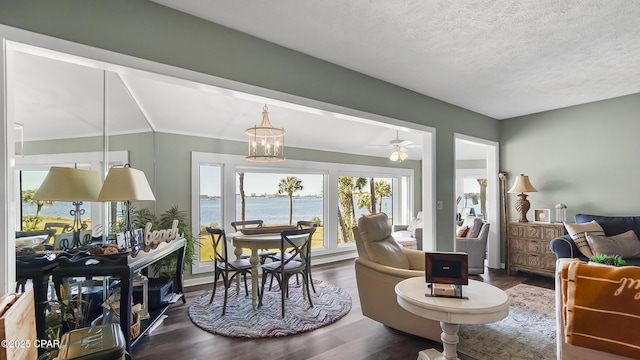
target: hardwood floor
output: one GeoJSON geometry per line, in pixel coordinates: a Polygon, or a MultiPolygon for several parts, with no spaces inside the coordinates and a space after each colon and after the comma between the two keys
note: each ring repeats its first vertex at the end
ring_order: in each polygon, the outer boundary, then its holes
{"type": "MultiPolygon", "coordinates": [[[[288,337],[269,339],[234,339],[212,334],[197,327],[189,320],[188,308],[195,297],[210,289],[210,285],[186,288],[187,304],[180,302],[171,306],[167,312],[168,318],[151,334],[141,339],[133,350],[133,358],[137,360],[152,359],[223,359],[250,358],[287,359],[326,359],[335,360],[348,359],[397,360],[416,359],[418,351],[433,347],[443,350],[440,344],[391,329],[362,315],[357,290],[353,259],[335,263],[317,266],[313,268],[314,279],[323,280],[344,288],[352,297],[353,306],[349,314],[335,323],[310,332],[288,337]]],[[[553,279],[519,273],[518,276],[508,276],[505,270],[488,269],[482,277],[470,277],[476,280],[481,280],[505,290],[522,282],[547,288],[554,288],[553,279]]],[[[475,359],[459,354],[461,360],[473,360],[475,359]]]]}

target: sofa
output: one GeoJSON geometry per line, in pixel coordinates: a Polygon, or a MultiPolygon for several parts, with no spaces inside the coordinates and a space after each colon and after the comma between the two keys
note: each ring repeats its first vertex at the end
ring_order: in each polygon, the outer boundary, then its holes
{"type": "Polygon", "coordinates": [[[425,276],[425,257],[424,252],[403,247],[398,244],[391,234],[391,227],[387,215],[383,213],[361,217],[353,229],[358,255],[355,264],[356,281],[363,315],[394,329],[441,343],[441,328],[439,322],[423,318],[406,311],[398,304],[395,289],[396,283],[411,277],[425,276]]]}
{"type": "Polygon", "coordinates": [[[630,358],[581,346],[578,346],[565,341],[565,317],[563,309],[564,300],[563,298],[561,272],[563,265],[573,260],[569,258],[559,258],[556,263],[555,293],[556,307],[556,345],[557,359],[570,360],[570,359],[585,360],[599,360],[603,359],[612,360],[626,360],[630,358]]]}
{"type": "MultiPolygon", "coordinates": [[[[577,214],[575,217],[575,224],[586,224],[594,221],[602,228],[605,237],[615,237],[632,229],[636,236],[640,235],[640,216],[606,216],[583,214],[577,214]]],[[[565,258],[578,258],[584,261],[588,261],[589,257],[585,256],[571,236],[567,234],[554,239],[550,243],[550,248],[556,255],[558,259],[565,258]]],[[[623,256],[628,265],[633,265],[640,266],[640,255],[636,255],[631,257],[623,256]]],[[[623,254],[614,254],[618,256],[623,254]]]]}

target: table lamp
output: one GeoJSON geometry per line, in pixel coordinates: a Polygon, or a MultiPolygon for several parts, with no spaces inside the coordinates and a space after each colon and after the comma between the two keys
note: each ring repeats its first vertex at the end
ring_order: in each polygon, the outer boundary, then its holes
{"type": "MultiPolygon", "coordinates": [[[[131,219],[131,201],[156,200],[143,171],[131,168],[128,164],[120,168],[111,168],[108,172],[101,190],[98,196],[98,201],[123,201],[125,205],[124,213],[125,217],[125,227],[126,231],[134,231],[131,219]]],[[[133,232],[130,233],[133,237],[133,232]]]]}
{"type": "Polygon", "coordinates": [[[71,230],[74,232],[73,242],[70,247],[77,248],[81,246],[80,235],[80,231],[87,228],[86,223],[82,223],[81,217],[86,211],[80,208],[84,201],[96,201],[100,191],[101,183],[99,175],[96,171],[62,167],[51,167],[42,184],[36,192],[34,198],[38,200],[55,201],[69,201],[76,207],[70,211],[70,215],[74,218],[71,230]]]}
{"type": "Polygon", "coordinates": [[[528,176],[521,174],[516,177],[513,187],[507,192],[512,193],[520,193],[517,200],[515,205],[520,217],[518,221],[521,222],[528,222],[526,214],[530,208],[530,203],[527,199],[525,192],[537,192],[530,182],[528,176]]]}

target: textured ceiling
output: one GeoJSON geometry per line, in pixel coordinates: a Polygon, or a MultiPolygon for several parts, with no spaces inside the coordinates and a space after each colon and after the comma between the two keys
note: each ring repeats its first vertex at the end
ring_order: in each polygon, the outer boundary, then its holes
{"type": "Polygon", "coordinates": [[[502,119],[590,102],[640,92],[640,1],[564,0],[509,1],[505,0],[458,1],[396,0],[375,1],[367,0],[335,0],[313,1],[285,0],[272,1],[264,0],[153,0],[158,3],[255,36],[497,119],[502,119]]]}

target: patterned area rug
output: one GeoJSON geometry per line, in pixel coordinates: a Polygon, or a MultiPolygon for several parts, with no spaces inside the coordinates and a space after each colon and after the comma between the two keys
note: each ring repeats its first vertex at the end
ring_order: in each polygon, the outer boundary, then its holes
{"type": "Polygon", "coordinates": [[[505,291],[511,298],[511,304],[508,317],[497,323],[482,325],[461,325],[459,332],[458,352],[468,355],[478,360],[497,360],[506,359],[533,360],[556,359],[555,295],[553,290],[538,287],[524,284],[519,284],[505,291]]]}
{"type": "Polygon", "coordinates": [[[225,317],[221,317],[224,292],[223,286],[218,286],[213,303],[209,304],[211,291],[207,291],[196,299],[189,309],[189,314],[192,322],[201,328],[212,333],[230,337],[253,338],[281,337],[310,331],[335,322],[347,314],[352,306],[352,300],[349,294],[343,289],[322,281],[314,281],[316,293],[311,290],[311,299],[314,306],[309,308],[309,302],[303,299],[301,286],[295,283],[294,277],[289,290],[289,297],[285,303],[285,318],[281,319],[281,297],[278,286],[275,282],[271,291],[264,291],[263,306],[254,311],[251,302],[251,284],[249,280],[249,296],[244,296],[244,287],[241,285],[240,296],[236,296],[235,284],[230,287],[225,317]]]}

